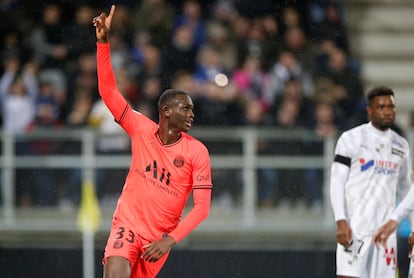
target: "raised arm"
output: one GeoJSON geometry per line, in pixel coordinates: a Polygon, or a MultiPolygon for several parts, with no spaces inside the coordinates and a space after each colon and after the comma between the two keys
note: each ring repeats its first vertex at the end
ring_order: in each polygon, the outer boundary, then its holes
{"type": "Polygon", "coordinates": [[[105,12],[92,19],[96,30],[97,46],[97,64],[98,84],[99,92],[104,102],[111,112],[117,122],[121,122],[121,121],[129,107],[129,106],[126,100],[119,91],[116,84],[116,81],[111,62],[110,55],[110,45],[108,41],[112,18],[115,12],[115,5],[112,5],[110,13],[107,17],[105,12]]]}

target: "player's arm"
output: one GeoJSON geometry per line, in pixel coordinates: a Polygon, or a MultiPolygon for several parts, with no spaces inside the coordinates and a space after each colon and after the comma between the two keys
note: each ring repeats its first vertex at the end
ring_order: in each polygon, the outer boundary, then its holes
{"type": "Polygon", "coordinates": [[[349,172],[349,166],[347,161],[350,161],[350,159],[342,156],[336,155],[333,163],[331,167],[330,190],[330,197],[331,205],[333,210],[334,216],[337,226],[336,238],[337,242],[341,244],[347,248],[352,242],[352,232],[349,226],[348,221],[345,210],[345,184],[348,178],[349,172]]]}
{"type": "Polygon", "coordinates": [[[95,27],[97,42],[97,66],[98,84],[99,92],[103,100],[113,115],[116,121],[120,122],[129,108],[129,106],[126,100],[119,91],[116,85],[116,81],[111,62],[110,55],[110,45],[108,41],[108,35],[110,30],[112,18],[115,12],[115,6],[112,5],[110,13],[108,16],[104,13],[101,14],[93,19],[93,23],[95,27]]]}
{"type": "Polygon", "coordinates": [[[352,231],[349,225],[345,207],[345,185],[348,179],[351,163],[351,157],[350,152],[353,148],[347,144],[347,135],[343,135],[338,140],[335,152],[334,160],[331,167],[330,184],[330,199],[337,227],[336,232],[336,238],[337,242],[347,248],[352,244],[352,231]]]}
{"type": "Polygon", "coordinates": [[[201,222],[205,220],[208,216],[210,208],[211,192],[211,186],[206,186],[206,188],[202,188],[194,189],[193,192],[194,206],[177,228],[169,234],[164,234],[162,239],[154,241],[144,246],[145,250],[141,257],[145,260],[151,262],[155,262],[169,251],[176,243],[182,239],[198,226],[201,222]]]}
{"type": "MultiPolygon", "coordinates": [[[[408,143],[406,143],[407,146],[404,151],[405,153],[404,159],[402,164],[400,168],[400,172],[398,184],[397,197],[398,200],[403,200],[413,185],[411,178],[412,174],[412,164],[410,151],[408,145],[408,143]]],[[[407,214],[407,218],[409,222],[411,230],[412,231],[414,231],[414,213],[412,212],[407,214]]]]}
{"type": "Polygon", "coordinates": [[[192,231],[202,222],[208,217],[210,209],[211,197],[211,186],[206,186],[206,188],[197,188],[193,190],[193,194],[194,206],[175,230],[174,230],[169,234],[177,243],[181,240],[186,236],[192,231]]]}

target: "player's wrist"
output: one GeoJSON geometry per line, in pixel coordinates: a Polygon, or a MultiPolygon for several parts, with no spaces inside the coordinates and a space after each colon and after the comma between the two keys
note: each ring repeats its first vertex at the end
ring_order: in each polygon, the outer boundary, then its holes
{"type": "Polygon", "coordinates": [[[172,246],[176,244],[176,242],[174,238],[172,237],[167,233],[163,233],[162,236],[162,238],[169,241],[171,245],[172,246]]]}

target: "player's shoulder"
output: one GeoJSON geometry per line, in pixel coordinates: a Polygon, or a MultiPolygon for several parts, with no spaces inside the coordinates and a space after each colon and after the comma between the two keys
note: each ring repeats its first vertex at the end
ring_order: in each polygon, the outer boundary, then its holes
{"type": "Polygon", "coordinates": [[[182,133],[183,139],[188,144],[191,149],[196,150],[201,150],[209,152],[208,151],[208,150],[204,143],[202,142],[198,139],[188,134],[189,133],[182,133]]]}
{"type": "Polygon", "coordinates": [[[135,121],[139,122],[139,126],[145,128],[152,130],[155,128],[156,129],[158,129],[158,124],[154,121],[139,111],[135,110],[131,108],[132,113],[132,117],[136,120],[135,121]]]}
{"type": "Polygon", "coordinates": [[[365,124],[361,124],[357,126],[356,126],[344,131],[340,136],[340,137],[344,138],[351,137],[353,138],[358,137],[366,131],[368,127],[368,123],[363,123],[365,124]]]}
{"type": "Polygon", "coordinates": [[[409,145],[407,139],[397,132],[392,129],[391,130],[391,135],[392,133],[391,140],[393,145],[395,145],[400,148],[409,148],[409,145]]]}

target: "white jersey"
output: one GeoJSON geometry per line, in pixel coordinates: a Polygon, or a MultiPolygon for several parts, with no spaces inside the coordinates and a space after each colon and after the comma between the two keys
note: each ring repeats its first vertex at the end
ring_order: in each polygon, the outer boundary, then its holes
{"type": "MultiPolygon", "coordinates": [[[[401,199],[406,195],[411,185],[411,160],[407,141],[392,130],[382,131],[375,128],[370,122],[354,128],[343,133],[338,140],[335,151],[335,163],[346,164],[349,168],[349,173],[344,185],[337,188],[331,188],[331,192],[335,194],[335,190],[344,190],[344,207],[336,211],[343,211],[356,239],[372,235],[378,228],[387,221],[396,205],[397,197],[401,199]]],[[[332,203],[335,214],[335,206],[342,205],[332,203]]],[[[331,182],[336,180],[333,175],[331,182]]]]}

